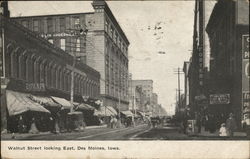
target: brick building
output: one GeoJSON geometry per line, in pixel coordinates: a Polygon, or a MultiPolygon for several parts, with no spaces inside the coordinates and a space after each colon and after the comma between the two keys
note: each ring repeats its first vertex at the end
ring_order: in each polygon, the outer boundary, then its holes
{"type": "MultiPolygon", "coordinates": [[[[76,62],[75,67],[72,67],[73,61],[73,56],[72,56],[61,49],[53,45],[43,38],[9,18],[0,15],[1,29],[1,44],[4,40],[3,51],[3,59],[4,63],[3,67],[3,71],[1,75],[1,86],[6,83],[6,88],[1,87],[1,116],[3,127],[6,125],[7,104],[6,100],[7,96],[4,90],[9,91],[16,92],[17,98],[22,99],[21,96],[22,93],[39,95],[45,97],[51,96],[58,97],[64,100],[70,100],[71,73],[74,69],[74,92],[75,102],[82,102],[82,96],[88,96],[94,98],[99,96],[100,84],[100,73],[83,63],[76,62]]],[[[31,103],[26,103],[26,105],[32,107],[31,103]]],[[[22,112],[21,107],[16,109],[18,109],[22,112]]],[[[21,102],[25,102],[24,98],[21,102]]]]}
{"type": "Polygon", "coordinates": [[[210,70],[210,88],[209,93],[215,97],[223,96],[227,95],[228,97],[227,101],[217,100],[219,98],[214,98],[212,102],[210,97],[210,103],[209,107],[212,113],[216,113],[225,114],[227,117],[230,112],[234,113],[239,127],[241,122],[243,113],[248,113],[248,119],[249,117],[249,46],[249,1],[245,0],[219,0],[216,4],[214,8],[206,28],[209,37],[211,50],[210,70]],[[248,77],[245,77],[247,70],[245,70],[248,62],[248,77]],[[245,94],[247,98],[243,98],[245,94]],[[248,36],[248,42],[246,41],[248,36]],[[245,103],[245,106],[242,104],[245,103]]]}
{"type": "Polygon", "coordinates": [[[125,109],[128,107],[128,51],[129,41],[105,1],[93,1],[92,5],[94,9],[94,12],[86,13],[65,14],[22,17],[13,17],[14,20],[33,31],[38,33],[42,37],[46,39],[69,54],[74,56],[82,63],[86,64],[100,72],[101,77],[100,80],[100,94],[104,104],[118,108],[118,104],[125,109]],[[79,36],[75,34],[81,34],[79,36]]]}

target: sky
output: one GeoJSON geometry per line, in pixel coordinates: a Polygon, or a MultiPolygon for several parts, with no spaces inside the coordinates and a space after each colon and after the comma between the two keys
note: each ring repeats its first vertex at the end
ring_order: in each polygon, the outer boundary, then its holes
{"type": "MultiPolygon", "coordinates": [[[[154,92],[158,94],[158,101],[166,109],[169,114],[174,114],[173,102],[174,104],[176,99],[177,79],[177,75],[174,73],[178,67],[182,68],[184,61],[189,61],[192,53],[192,45],[194,10],[194,1],[113,1],[108,1],[107,3],[130,42],[129,51],[129,71],[132,75],[132,79],[152,79],[154,92]]],[[[63,1],[59,2],[53,1],[9,1],[9,8],[12,16],[22,16],[37,15],[58,14],[88,12],[94,12],[90,1],[63,1]]],[[[206,13],[208,17],[215,2],[208,2],[209,4],[206,13]]],[[[184,82],[183,75],[181,75],[181,88],[184,92],[184,82]]]]}

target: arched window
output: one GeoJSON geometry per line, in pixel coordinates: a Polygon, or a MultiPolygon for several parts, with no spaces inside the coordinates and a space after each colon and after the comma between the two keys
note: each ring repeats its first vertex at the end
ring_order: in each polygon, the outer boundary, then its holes
{"type": "Polygon", "coordinates": [[[52,88],[56,88],[56,75],[57,77],[56,65],[53,65],[51,71],[52,69],[51,74],[51,82],[52,80],[51,85],[52,88]]]}
{"type": "Polygon", "coordinates": [[[22,56],[22,60],[21,73],[21,79],[26,80],[27,80],[26,76],[27,72],[26,65],[28,56],[24,55],[22,56]]]}

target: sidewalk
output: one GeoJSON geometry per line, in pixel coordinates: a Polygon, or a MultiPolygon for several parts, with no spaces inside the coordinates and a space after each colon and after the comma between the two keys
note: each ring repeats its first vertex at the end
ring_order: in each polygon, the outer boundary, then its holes
{"type": "MultiPolygon", "coordinates": [[[[21,133],[23,134],[17,133],[5,133],[1,134],[1,140],[7,140],[18,139],[16,140],[20,139],[34,136],[41,136],[45,135],[54,134],[52,133],[48,131],[49,132],[40,132],[36,134],[28,133],[21,133]]],[[[88,130],[90,129],[105,128],[108,126],[106,125],[102,125],[100,126],[86,126],[84,130],[80,131],[75,131],[77,132],[81,132],[87,129],[88,130]]],[[[65,133],[63,132],[64,133],[59,133],[61,134],[65,133]]]]}
{"type": "MultiPolygon", "coordinates": [[[[220,139],[219,138],[223,139],[230,138],[227,136],[223,137],[219,136],[219,130],[217,130],[213,133],[208,132],[210,131],[205,131],[203,127],[201,130],[201,133],[195,134],[190,136],[194,136],[204,138],[209,138],[214,139],[212,138],[216,138],[220,139]]],[[[247,134],[244,132],[234,132],[234,136],[229,139],[247,139],[247,134]]]]}

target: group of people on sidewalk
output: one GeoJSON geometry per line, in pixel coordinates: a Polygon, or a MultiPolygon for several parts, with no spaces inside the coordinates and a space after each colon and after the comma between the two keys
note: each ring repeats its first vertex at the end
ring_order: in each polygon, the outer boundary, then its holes
{"type": "Polygon", "coordinates": [[[180,128],[184,134],[188,134],[192,132],[193,133],[200,134],[202,130],[202,128],[203,126],[205,131],[209,131],[211,133],[215,133],[217,129],[218,131],[219,129],[219,136],[227,136],[231,137],[234,136],[234,132],[236,131],[237,127],[236,120],[235,122],[234,115],[231,113],[230,113],[228,118],[225,118],[227,117],[223,115],[222,114],[220,118],[213,116],[215,115],[210,114],[203,116],[200,113],[196,112],[195,113],[193,120],[194,118],[194,125],[193,125],[187,121],[191,120],[191,116],[188,114],[183,118],[180,124],[180,128]],[[193,130],[194,132],[191,131],[193,130]]]}

